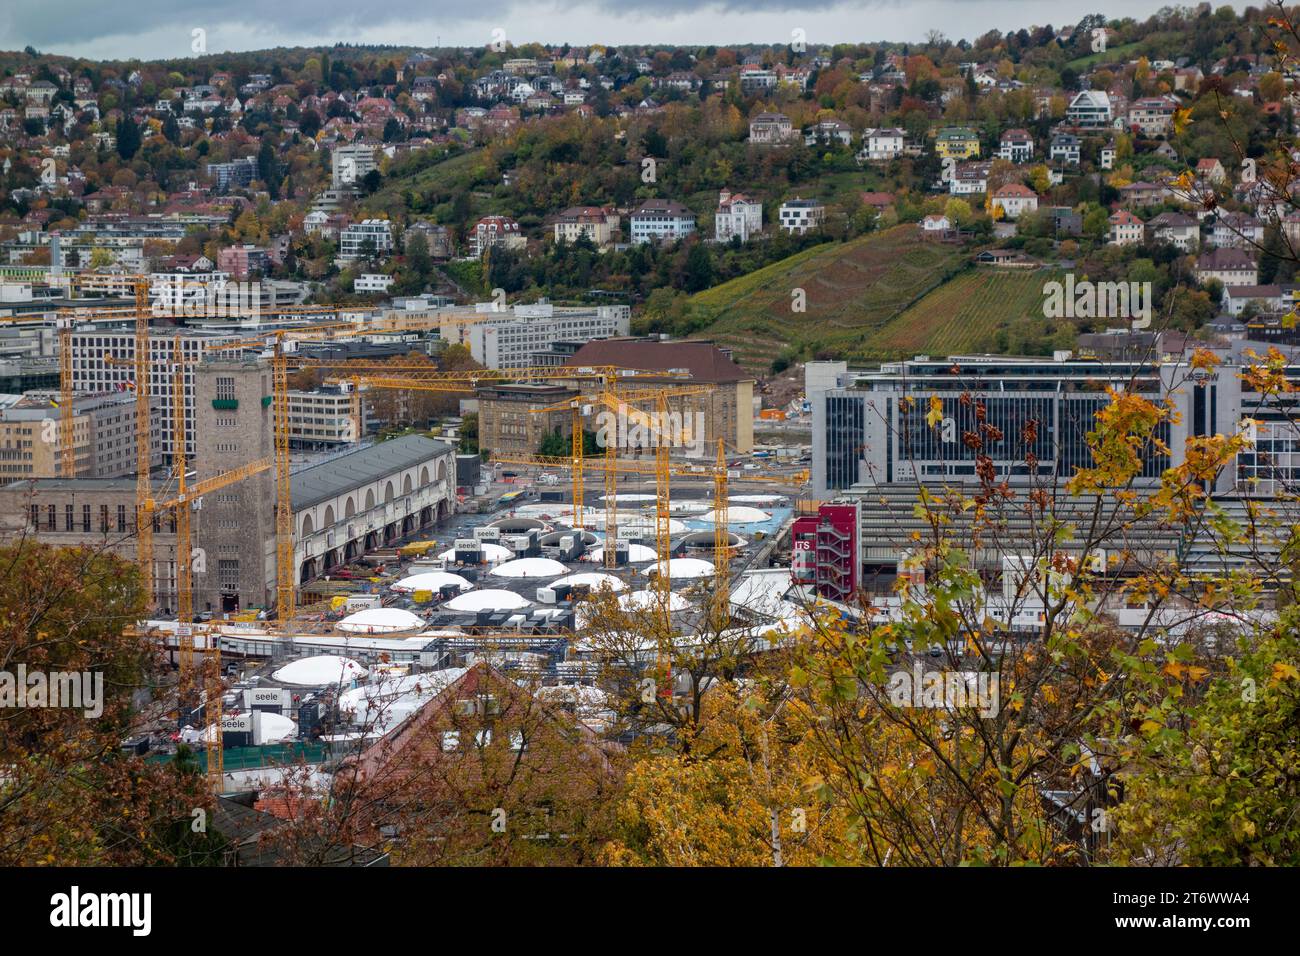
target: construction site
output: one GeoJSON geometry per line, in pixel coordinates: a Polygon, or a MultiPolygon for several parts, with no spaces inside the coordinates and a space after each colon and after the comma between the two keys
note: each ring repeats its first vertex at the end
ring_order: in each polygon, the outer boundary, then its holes
{"type": "MultiPolygon", "coordinates": [[[[578,695],[582,721],[599,728],[614,718],[594,667],[598,653],[583,639],[599,601],[655,633],[629,666],[662,676],[667,697],[687,675],[671,670],[671,657],[699,634],[736,629],[756,637],[784,626],[801,607],[788,568],[771,567],[777,543],[788,533],[807,471],[758,465],[719,437],[704,439],[712,425],[682,406],[715,390],[683,369],[640,369],[606,365],[441,371],[427,363],[353,361],[314,354],[308,346],[360,337],[374,330],[320,310],[286,312],[275,327],[187,354],[178,335],[170,352],[160,350],[144,277],[137,277],[133,337],[101,361],[125,375],[139,423],[158,419],[157,398],[164,389],[170,398],[166,466],[151,468],[150,428],[136,428],[136,478],[86,479],[78,476],[72,442],[62,442],[63,478],[10,484],[1,492],[44,540],[72,544],[97,539],[134,554],[153,608],[137,632],[165,649],[176,668],[175,703],[127,747],[152,759],[170,760],[182,745],[198,750],[213,793],[261,791],[292,765],[326,768],[343,754],[383,737],[476,663],[525,674],[556,693],[578,695]],[[417,434],[303,459],[290,449],[289,375],[308,367],[326,382],[348,382],[359,420],[363,390],[468,394],[484,384],[563,382],[562,400],[530,411],[568,419],[569,456],[483,453],[488,497],[465,513],[453,444],[417,434]]],[[[61,408],[69,416],[75,404],[74,315],[63,333],[61,408]]]]}

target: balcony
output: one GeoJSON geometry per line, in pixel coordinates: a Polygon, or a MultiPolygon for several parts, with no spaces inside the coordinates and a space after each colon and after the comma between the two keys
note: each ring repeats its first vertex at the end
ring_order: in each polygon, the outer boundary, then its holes
{"type": "Polygon", "coordinates": [[[230,399],[212,399],[212,407],[217,410],[233,410],[237,409],[239,404],[238,399],[228,398],[230,399]]]}

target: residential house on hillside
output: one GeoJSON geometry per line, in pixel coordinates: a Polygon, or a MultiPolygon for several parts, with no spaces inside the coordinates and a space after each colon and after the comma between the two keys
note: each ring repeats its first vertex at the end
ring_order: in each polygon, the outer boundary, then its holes
{"type": "Polygon", "coordinates": [[[1009,183],[996,190],[991,199],[991,204],[994,209],[1000,209],[1005,219],[1014,220],[1026,213],[1037,211],[1038,205],[1038,197],[1030,188],[1018,183],[1009,183]]]}
{"type": "Polygon", "coordinates": [[[557,242],[575,243],[583,236],[598,249],[603,251],[611,246],[614,240],[614,230],[618,228],[619,216],[610,208],[590,206],[574,206],[563,210],[553,222],[553,235],[557,242]]]}
{"type": "Polygon", "coordinates": [[[446,226],[426,221],[418,221],[407,227],[405,234],[405,241],[409,243],[410,238],[417,234],[424,236],[428,247],[429,256],[436,259],[448,259],[453,255],[453,249],[450,231],[446,226]]]}
{"type": "Polygon", "coordinates": [[[1199,245],[1200,235],[1199,224],[1195,218],[1176,212],[1163,212],[1149,221],[1148,226],[1155,240],[1168,243],[1185,252],[1194,252],[1199,245]]]}
{"type": "Polygon", "coordinates": [[[967,195],[982,194],[988,192],[988,177],[992,167],[992,161],[959,163],[949,183],[949,192],[954,195],[967,195]]]}
{"type": "Polygon", "coordinates": [[[1225,286],[1223,300],[1224,311],[1230,316],[1241,316],[1248,305],[1253,305],[1260,313],[1275,314],[1284,311],[1288,297],[1287,291],[1280,285],[1225,286]]]}
{"type": "Polygon", "coordinates": [[[820,145],[849,145],[852,137],[852,131],[849,125],[841,120],[833,118],[829,118],[818,121],[804,131],[805,144],[809,146],[820,145]]]}
{"type": "Polygon", "coordinates": [[[1032,136],[1025,130],[1017,128],[1004,131],[1001,136],[997,156],[1002,159],[1019,164],[1029,162],[1034,156],[1034,144],[1032,136]]]}
{"type": "Polygon", "coordinates": [[[929,235],[944,235],[952,230],[952,223],[946,215],[938,214],[930,214],[923,217],[920,224],[923,233],[929,235]]]}
{"type": "Polygon", "coordinates": [[[762,203],[742,193],[733,193],[728,189],[723,189],[719,195],[719,203],[715,215],[715,242],[726,242],[734,237],[743,242],[762,231],[762,203]]]}
{"type": "Polygon", "coordinates": [[[1049,207],[1053,220],[1054,233],[1057,238],[1078,237],[1082,235],[1082,214],[1070,207],[1062,206],[1049,207]]]}
{"type": "Polygon", "coordinates": [[[1125,206],[1133,208],[1162,204],[1170,195],[1168,188],[1163,184],[1142,181],[1138,181],[1119,187],[1122,202],[1125,206]]]}
{"type": "Polygon", "coordinates": [[[788,116],[780,113],[759,113],[751,119],[749,127],[749,142],[760,145],[777,145],[791,142],[795,138],[792,122],[788,116]]]}
{"type": "Polygon", "coordinates": [[[1145,223],[1130,211],[1122,209],[1108,217],[1109,229],[1108,243],[1117,246],[1142,244],[1145,239],[1145,223]]]}
{"type": "Polygon", "coordinates": [[[857,155],[858,162],[885,163],[903,155],[905,132],[898,128],[869,128],[863,132],[862,146],[857,155]]]}
{"type": "Polygon", "coordinates": [[[1150,138],[1168,135],[1172,127],[1173,117],[1179,102],[1170,96],[1140,97],[1131,103],[1128,110],[1128,124],[1131,129],[1142,136],[1150,138]]]}
{"type": "Polygon", "coordinates": [[[388,220],[368,219],[347,226],[339,235],[339,259],[349,261],[372,256],[383,257],[390,255],[393,249],[393,240],[391,224],[388,220]]]}
{"type": "Polygon", "coordinates": [[[1105,91],[1084,90],[1077,93],[1069,103],[1066,113],[1066,122],[1074,126],[1088,128],[1101,128],[1109,125],[1113,119],[1112,106],[1109,95],[1105,91]]]}
{"type": "Polygon", "coordinates": [[[1198,160],[1195,172],[1197,180],[1214,185],[1219,185],[1227,181],[1227,173],[1220,160],[1214,156],[1198,160]]]}
{"type": "Polygon", "coordinates": [[[1068,165],[1078,165],[1081,160],[1081,141],[1078,136],[1068,133],[1058,133],[1051,138],[1049,150],[1049,160],[1054,163],[1068,165]]]}
{"type": "Polygon", "coordinates": [[[1220,247],[1207,250],[1198,256],[1195,271],[1197,281],[1203,284],[1212,280],[1217,280],[1224,286],[1253,286],[1258,284],[1258,268],[1255,259],[1244,249],[1236,247],[1220,247]]]}
{"type": "Polygon", "coordinates": [[[477,222],[469,236],[469,249],[471,256],[480,257],[490,248],[496,247],[511,250],[525,248],[526,240],[517,221],[509,217],[496,215],[483,217],[477,222]]]}
{"type": "Polygon", "coordinates": [[[873,210],[877,216],[883,216],[895,207],[896,200],[892,193],[869,191],[861,194],[861,200],[863,205],[873,210]]]}
{"type": "Polygon", "coordinates": [[[825,217],[825,207],[820,201],[813,199],[802,199],[797,197],[783,203],[779,210],[779,224],[781,229],[790,234],[803,234],[820,227],[825,217]]]}
{"type": "Polygon", "coordinates": [[[738,85],[743,96],[751,96],[769,92],[777,86],[779,78],[775,71],[756,66],[743,66],[738,76],[738,85]]]}
{"type": "Polygon", "coordinates": [[[1264,225],[1254,217],[1242,212],[1228,212],[1220,215],[1211,230],[1211,240],[1214,245],[1221,247],[1237,246],[1244,247],[1254,243],[1263,243],[1264,225]]]}
{"type": "Polygon", "coordinates": [[[964,127],[945,127],[937,134],[935,147],[937,155],[943,159],[951,158],[961,160],[977,158],[980,152],[980,143],[978,134],[974,130],[964,127]]]}
{"type": "Polygon", "coordinates": [[[695,232],[696,224],[695,214],[679,202],[663,199],[649,199],[630,213],[630,238],[633,243],[668,241],[680,239],[695,232]]]}

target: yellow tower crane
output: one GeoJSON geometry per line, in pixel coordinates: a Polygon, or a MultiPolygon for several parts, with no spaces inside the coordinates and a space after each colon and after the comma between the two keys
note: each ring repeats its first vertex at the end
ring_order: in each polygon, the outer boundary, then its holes
{"type": "MultiPolygon", "coordinates": [[[[668,421],[667,399],[708,394],[716,387],[710,384],[648,388],[632,391],[621,391],[614,387],[606,387],[596,394],[584,395],[531,411],[540,414],[569,408],[572,412],[571,431],[571,454],[566,466],[572,473],[574,526],[579,531],[584,529],[585,500],[584,464],[593,460],[585,455],[582,420],[582,413],[598,404],[613,412],[618,417],[614,435],[606,434],[603,469],[605,481],[606,544],[603,562],[608,569],[614,566],[613,543],[616,537],[617,509],[618,446],[622,438],[621,421],[644,428],[649,436],[657,438],[656,448],[667,454],[668,445],[661,432],[668,421]],[[647,401],[659,403],[655,414],[649,414],[635,407],[638,403],[647,401]]],[[[682,440],[689,442],[695,436],[686,434],[682,440]]]]}
{"type": "MultiPolygon", "coordinates": [[[[730,559],[730,534],[728,520],[728,499],[729,475],[725,454],[725,443],[719,439],[715,463],[711,465],[669,461],[668,471],[672,476],[710,479],[713,483],[714,519],[714,553],[718,572],[715,576],[715,588],[720,606],[725,609],[729,600],[729,577],[726,572],[730,559]]],[[[605,471],[607,478],[610,469],[619,475],[656,476],[657,487],[667,485],[658,478],[664,465],[659,461],[621,459],[611,466],[606,456],[590,456],[583,459],[583,467],[588,470],[605,471]]],[[[570,466],[569,458],[536,455],[524,456],[493,455],[490,460],[496,463],[563,469],[570,466]]],[[[745,475],[744,481],[775,483],[797,487],[807,482],[810,473],[805,468],[788,476],[764,474],[745,475]]],[[[660,533],[660,496],[656,493],[656,557],[661,567],[667,560],[666,536],[660,533]]],[[[606,554],[611,550],[607,541],[606,554]]]]}
{"type": "MultiPolygon", "coordinates": [[[[272,360],[274,389],[277,504],[277,618],[284,623],[291,618],[296,600],[292,509],[289,461],[288,384],[288,367],[330,369],[342,377],[365,383],[368,387],[459,392],[472,391],[478,384],[495,382],[593,379],[603,383],[642,372],[610,366],[554,367],[546,366],[441,371],[424,364],[395,362],[383,363],[297,356],[285,350],[282,335],[277,335],[272,360]]],[[[218,348],[238,347],[229,343],[218,348]]]]}

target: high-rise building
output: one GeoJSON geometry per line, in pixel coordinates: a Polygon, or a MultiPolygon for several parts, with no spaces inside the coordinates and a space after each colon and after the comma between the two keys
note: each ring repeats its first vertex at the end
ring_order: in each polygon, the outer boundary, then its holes
{"type": "MultiPolygon", "coordinates": [[[[136,411],[134,395],[115,391],[110,393],[74,396],[72,440],[74,446],[75,478],[109,478],[134,474],[136,467],[136,411]]],[[[0,410],[0,483],[23,478],[43,478],[62,477],[62,456],[66,439],[58,391],[28,393],[18,402],[0,410]]],[[[155,417],[151,423],[151,460],[154,465],[162,462],[158,422],[155,417]]]]}

